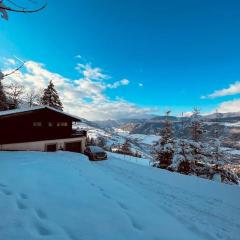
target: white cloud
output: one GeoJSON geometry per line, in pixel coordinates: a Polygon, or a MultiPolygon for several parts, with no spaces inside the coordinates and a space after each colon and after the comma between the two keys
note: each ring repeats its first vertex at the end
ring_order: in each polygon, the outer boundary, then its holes
{"type": "Polygon", "coordinates": [[[78,63],[76,67],[76,70],[80,73],[86,78],[93,80],[95,80],[99,81],[104,80],[110,78],[108,75],[104,74],[100,68],[96,67],[95,68],[90,65],[91,64],[86,64],[78,63]]]}
{"type": "Polygon", "coordinates": [[[107,87],[110,88],[117,88],[121,86],[125,86],[129,84],[131,82],[127,79],[122,79],[122,80],[115,82],[111,84],[107,84],[107,87]]]}
{"type": "Polygon", "coordinates": [[[15,59],[7,58],[6,60],[7,64],[15,65],[16,64],[16,60],[15,59]]]}
{"type": "Polygon", "coordinates": [[[225,96],[239,94],[240,92],[240,81],[235,82],[234,84],[230,84],[228,88],[223,89],[214,91],[213,93],[206,96],[202,96],[201,98],[203,99],[210,98],[215,98],[225,96]]]}
{"type": "Polygon", "coordinates": [[[138,84],[139,87],[143,87],[144,85],[141,83],[138,84]]]}
{"type": "Polygon", "coordinates": [[[233,99],[235,100],[226,101],[220,104],[218,108],[218,111],[222,113],[233,112],[240,112],[240,99],[233,99]]]}
{"type": "Polygon", "coordinates": [[[81,59],[82,59],[82,56],[79,54],[75,56],[76,58],[81,59]]]}
{"type": "MultiPolygon", "coordinates": [[[[103,73],[102,69],[93,67],[89,64],[83,64],[79,63],[76,68],[82,75],[79,79],[72,79],[64,77],[60,74],[49,71],[44,64],[32,61],[28,61],[25,65],[25,68],[5,79],[6,82],[16,81],[24,85],[28,89],[42,89],[46,87],[50,80],[52,80],[58,91],[61,99],[64,105],[64,110],[68,112],[90,120],[109,119],[114,119],[130,117],[135,117],[156,111],[150,108],[141,108],[134,104],[118,98],[112,100],[104,93],[107,88],[114,88],[129,84],[129,79],[123,79],[112,84],[111,87],[106,82],[110,77],[103,73]]],[[[4,70],[11,70],[10,68],[4,70]]]]}
{"type": "Polygon", "coordinates": [[[183,117],[191,117],[193,113],[194,112],[189,111],[188,112],[184,112],[184,113],[178,115],[178,116],[183,117]]]}

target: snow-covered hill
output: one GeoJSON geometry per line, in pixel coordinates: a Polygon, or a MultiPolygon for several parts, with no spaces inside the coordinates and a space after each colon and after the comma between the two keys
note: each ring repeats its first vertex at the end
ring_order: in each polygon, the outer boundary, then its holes
{"type": "Polygon", "coordinates": [[[138,152],[142,157],[147,158],[152,158],[152,157],[151,153],[153,149],[153,145],[154,145],[159,141],[160,137],[155,135],[134,134],[130,134],[127,132],[117,128],[113,128],[112,130],[101,129],[93,126],[91,126],[87,123],[77,123],[79,124],[75,125],[75,129],[77,128],[86,130],[89,138],[94,138],[92,139],[96,140],[101,137],[105,139],[106,143],[106,147],[109,148],[114,146],[118,146],[123,145],[127,138],[130,141],[131,147],[132,152],[134,153],[138,152]]]}
{"type": "Polygon", "coordinates": [[[98,162],[89,162],[84,155],[66,152],[48,153],[24,152],[0,152],[0,211],[1,215],[0,228],[0,239],[9,240],[34,240],[38,239],[61,240],[93,240],[97,239],[112,240],[138,239],[149,240],[196,240],[208,240],[219,239],[238,240],[240,233],[240,209],[239,205],[240,193],[240,187],[222,184],[198,178],[171,173],[163,170],[142,166],[125,161],[116,155],[110,155],[110,160],[98,162]]]}

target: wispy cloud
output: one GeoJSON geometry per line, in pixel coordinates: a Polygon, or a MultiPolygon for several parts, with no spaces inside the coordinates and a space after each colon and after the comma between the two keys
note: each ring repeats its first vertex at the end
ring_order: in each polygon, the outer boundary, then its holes
{"type": "Polygon", "coordinates": [[[138,85],[139,87],[143,87],[144,86],[143,83],[139,83],[138,85]]]}
{"type": "Polygon", "coordinates": [[[239,94],[240,92],[240,81],[238,81],[234,83],[229,85],[230,86],[224,89],[214,91],[213,93],[208,95],[200,97],[203,99],[212,98],[214,98],[226,96],[239,94]]]}
{"type": "Polygon", "coordinates": [[[107,84],[107,87],[110,88],[117,88],[121,86],[125,86],[129,84],[131,82],[127,79],[123,79],[119,81],[117,81],[111,84],[107,84]]]}
{"type": "Polygon", "coordinates": [[[102,72],[102,69],[101,69],[97,67],[92,67],[91,64],[86,64],[78,63],[75,69],[80,73],[86,78],[88,79],[100,81],[100,80],[104,80],[110,78],[110,77],[102,72]]]}
{"type": "Polygon", "coordinates": [[[82,56],[79,54],[75,56],[76,58],[81,59],[82,59],[82,56]]]}

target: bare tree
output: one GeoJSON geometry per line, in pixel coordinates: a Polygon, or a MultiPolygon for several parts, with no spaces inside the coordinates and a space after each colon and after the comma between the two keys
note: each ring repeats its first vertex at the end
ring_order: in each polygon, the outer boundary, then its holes
{"type": "Polygon", "coordinates": [[[19,106],[19,104],[21,104],[24,98],[24,86],[17,82],[14,82],[6,86],[7,91],[6,89],[7,96],[9,100],[10,104],[12,107],[13,108],[18,108],[19,106]]]}
{"type": "Polygon", "coordinates": [[[0,79],[0,111],[3,111],[8,109],[8,104],[5,90],[2,84],[2,82],[0,79]]]}
{"type": "Polygon", "coordinates": [[[40,92],[33,89],[32,89],[26,93],[24,97],[24,99],[28,105],[29,107],[33,107],[35,105],[39,105],[40,100],[41,96],[41,93],[40,92]]]}
{"type": "Polygon", "coordinates": [[[44,9],[47,5],[47,3],[46,3],[38,8],[34,9],[30,9],[29,7],[23,6],[18,5],[15,1],[11,0],[0,0],[0,13],[2,18],[6,20],[8,20],[8,12],[25,13],[33,13],[38,12],[44,9]],[[4,4],[4,2],[8,2],[8,5],[4,4]]]}

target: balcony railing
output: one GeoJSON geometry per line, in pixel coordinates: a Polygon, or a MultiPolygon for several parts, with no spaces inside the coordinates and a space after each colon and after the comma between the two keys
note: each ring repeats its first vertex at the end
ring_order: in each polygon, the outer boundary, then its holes
{"type": "Polygon", "coordinates": [[[87,135],[87,131],[86,130],[82,130],[74,129],[72,131],[72,137],[86,137],[87,135]]]}

